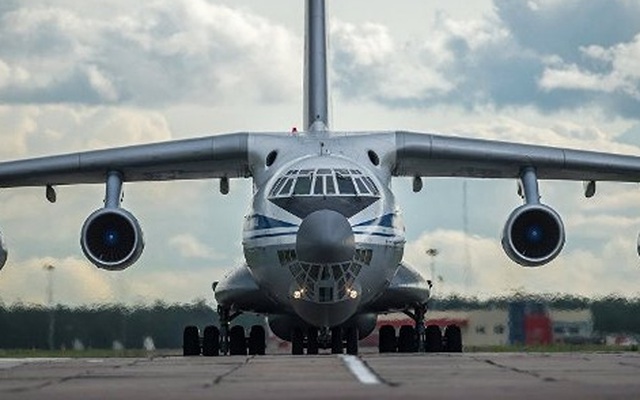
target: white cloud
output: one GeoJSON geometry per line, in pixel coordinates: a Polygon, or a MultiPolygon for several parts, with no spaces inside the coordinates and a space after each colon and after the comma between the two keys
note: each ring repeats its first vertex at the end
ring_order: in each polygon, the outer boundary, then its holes
{"type": "Polygon", "coordinates": [[[395,42],[386,28],[380,25],[368,23],[361,26],[336,21],[332,23],[331,43],[334,61],[333,66],[338,87],[353,97],[369,96],[389,101],[419,98],[445,93],[452,89],[452,85],[438,71],[438,67],[447,54],[441,54],[436,57],[422,57],[423,49],[413,43],[399,44],[395,42]]]}
{"type": "Polygon", "coordinates": [[[73,304],[107,302],[114,298],[114,293],[106,273],[93,267],[85,260],[72,257],[58,259],[50,257],[42,258],[30,258],[18,264],[9,264],[2,270],[0,282],[0,296],[3,300],[12,299],[27,303],[42,304],[47,304],[48,274],[52,274],[54,297],[54,303],[73,304]],[[46,271],[44,267],[48,265],[52,265],[56,268],[51,272],[46,271]]]}
{"type": "Polygon", "coordinates": [[[113,12],[98,14],[85,7],[75,7],[64,3],[32,2],[20,5],[12,11],[6,11],[0,20],[0,36],[7,45],[0,49],[0,77],[7,76],[12,79],[0,85],[0,100],[11,103],[102,103],[167,104],[176,101],[216,103],[241,100],[280,101],[296,92],[301,82],[291,78],[298,75],[300,60],[296,57],[300,41],[287,30],[259,16],[203,0],[164,1],[113,8],[113,12]]]}
{"type": "Polygon", "coordinates": [[[211,246],[204,243],[194,236],[190,234],[180,234],[175,236],[174,236],[169,240],[169,244],[183,257],[188,259],[191,258],[198,258],[212,260],[221,259],[211,250],[211,246]]]}
{"type": "Polygon", "coordinates": [[[405,258],[422,272],[426,276],[430,276],[430,259],[424,254],[428,248],[437,248],[440,252],[435,259],[436,276],[443,276],[435,292],[444,295],[455,293],[471,296],[476,295],[483,297],[512,294],[516,292],[547,294],[552,293],[565,293],[583,296],[605,296],[612,293],[630,296],[637,294],[637,288],[634,282],[620,282],[618,276],[637,276],[635,245],[635,238],[622,239],[610,236],[603,244],[602,251],[568,247],[558,258],[548,265],[540,268],[527,268],[521,267],[509,260],[503,252],[498,238],[489,238],[465,234],[459,231],[445,230],[436,230],[425,233],[416,240],[407,244],[405,258]],[[617,270],[614,275],[612,269],[617,270]]]}
{"type": "Polygon", "coordinates": [[[6,87],[16,85],[20,85],[26,83],[30,77],[28,72],[24,69],[20,67],[13,67],[9,65],[0,59],[0,89],[6,87]]]}
{"type": "Polygon", "coordinates": [[[0,137],[2,141],[0,148],[0,158],[5,159],[25,157],[30,155],[60,153],[99,148],[110,146],[159,141],[171,139],[172,135],[166,118],[159,112],[113,107],[88,107],[59,105],[53,106],[6,106],[0,106],[0,137]]]}
{"type": "Polygon", "coordinates": [[[620,92],[640,100],[640,35],[637,35],[631,43],[623,43],[607,48],[595,45],[581,48],[582,54],[593,61],[603,63],[607,72],[591,72],[588,67],[582,68],[575,64],[551,66],[546,69],[538,82],[541,88],[547,91],[559,89],[598,91],[606,93],[620,92]]]}
{"type": "Polygon", "coordinates": [[[183,303],[198,299],[212,299],[211,285],[207,283],[203,284],[203,279],[212,281],[215,276],[192,270],[155,271],[151,269],[144,271],[144,279],[135,279],[137,265],[123,272],[111,272],[98,269],[83,259],[72,257],[60,258],[45,257],[41,258],[31,258],[22,262],[9,265],[0,272],[0,302],[10,303],[21,302],[32,304],[47,305],[48,301],[47,295],[49,279],[52,279],[53,299],[55,304],[75,305],[112,303],[147,304],[160,300],[170,303],[175,302],[183,303]],[[48,264],[56,268],[51,272],[44,270],[48,264]]]}
{"type": "Polygon", "coordinates": [[[489,139],[534,144],[540,144],[578,149],[591,150],[635,155],[640,154],[640,148],[633,145],[618,143],[614,141],[618,131],[608,131],[575,118],[556,118],[527,122],[521,118],[514,117],[504,114],[494,118],[487,122],[476,122],[456,125],[451,129],[462,134],[489,139]]]}
{"type": "Polygon", "coordinates": [[[0,157],[3,159],[17,158],[21,156],[25,156],[28,152],[28,139],[37,129],[37,124],[34,119],[38,116],[38,110],[35,108],[26,108],[16,109],[15,107],[0,105],[0,139],[3,143],[0,147],[0,157]]]}

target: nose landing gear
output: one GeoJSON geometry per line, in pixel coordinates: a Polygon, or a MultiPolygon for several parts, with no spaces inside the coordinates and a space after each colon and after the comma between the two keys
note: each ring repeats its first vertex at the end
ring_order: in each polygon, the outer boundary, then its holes
{"type": "Polygon", "coordinates": [[[338,326],[330,329],[324,326],[320,329],[313,327],[306,328],[306,342],[305,341],[305,330],[299,327],[294,328],[291,335],[292,343],[292,355],[300,355],[304,354],[305,342],[308,355],[319,354],[319,348],[325,349],[330,348],[332,354],[342,354],[346,347],[346,354],[357,355],[358,351],[358,329],[355,327],[342,327],[338,326]]]}

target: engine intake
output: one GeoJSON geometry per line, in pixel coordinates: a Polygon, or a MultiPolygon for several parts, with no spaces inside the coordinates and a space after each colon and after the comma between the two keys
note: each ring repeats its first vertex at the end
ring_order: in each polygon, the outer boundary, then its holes
{"type": "Polygon", "coordinates": [[[530,267],[541,266],[553,260],[561,251],[565,242],[565,235],[564,226],[560,217],[556,211],[545,205],[539,204],[526,204],[515,209],[509,217],[505,225],[502,238],[502,247],[511,260],[523,266],[530,267]]]}
{"type": "Polygon", "coordinates": [[[138,222],[132,214],[122,208],[104,208],[96,211],[89,216],[83,225],[81,233],[81,246],[86,257],[99,268],[112,271],[124,270],[138,260],[142,253],[144,247],[143,234],[138,222]]]}

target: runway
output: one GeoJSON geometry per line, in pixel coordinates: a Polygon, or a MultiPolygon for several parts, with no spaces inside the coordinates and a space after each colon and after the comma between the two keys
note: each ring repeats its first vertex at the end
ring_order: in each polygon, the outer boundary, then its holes
{"type": "Polygon", "coordinates": [[[203,358],[163,357],[139,358],[72,359],[0,359],[0,399],[86,399],[90,398],[183,399],[371,399],[382,398],[423,399],[427,398],[442,399],[547,399],[640,398],[640,353],[624,353],[497,353],[381,355],[368,353],[358,357],[328,355],[310,356],[293,356],[287,355],[203,358]]]}

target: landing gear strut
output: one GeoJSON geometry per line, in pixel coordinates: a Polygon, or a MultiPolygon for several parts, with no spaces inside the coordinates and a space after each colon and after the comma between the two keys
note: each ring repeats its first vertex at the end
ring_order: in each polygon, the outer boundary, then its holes
{"type": "MultiPolygon", "coordinates": [[[[425,352],[427,347],[427,339],[425,325],[425,316],[427,309],[426,304],[419,304],[414,307],[414,311],[405,310],[404,313],[414,321],[414,325],[413,329],[414,335],[413,342],[410,349],[405,350],[409,352],[415,351],[420,352],[425,352]]],[[[400,338],[398,345],[400,348],[400,338]]],[[[402,330],[403,326],[401,329],[402,334],[402,330]]]]}
{"type": "MultiPolygon", "coordinates": [[[[220,352],[224,355],[229,355],[231,348],[231,337],[230,322],[241,314],[241,312],[237,312],[231,313],[230,308],[218,306],[217,310],[219,315],[220,327],[220,352]]],[[[243,341],[244,339],[244,332],[243,334],[243,341]]]]}

